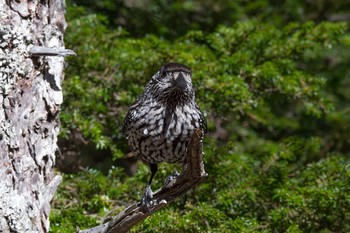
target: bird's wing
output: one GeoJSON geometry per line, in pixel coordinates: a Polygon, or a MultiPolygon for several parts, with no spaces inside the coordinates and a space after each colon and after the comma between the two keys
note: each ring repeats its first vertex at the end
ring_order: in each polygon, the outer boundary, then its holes
{"type": "Polygon", "coordinates": [[[207,132],[207,123],[206,119],[204,115],[197,105],[196,106],[196,110],[198,111],[200,119],[199,120],[200,129],[205,133],[207,132]]]}
{"type": "Polygon", "coordinates": [[[122,130],[123,135],[128,136],[129,128],[130,130],[130,125],[137,120],[136,117],[136,111],[139,105],[140,99],[137,99],[135,103],[131,106],[125,118],[122,130]]]}

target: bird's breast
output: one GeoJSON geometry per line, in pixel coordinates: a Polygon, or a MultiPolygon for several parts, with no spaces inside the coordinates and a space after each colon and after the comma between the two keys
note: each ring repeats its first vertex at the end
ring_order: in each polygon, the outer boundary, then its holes
{"type": "Polygon", "coordinates": [[[166,106],[161,106],[155,103],[148,104],[148,110],[139,108],[139,120],[134,125],[129,134],[129,143],[134,151],[145,161],[151,163],[168,162],[173,163],[178,162],[183,160],[186,153],[188,143],[195,128],[199,128],[199,114],[189,105],[179,106],[174,109],[169,110],[166,106]]]}

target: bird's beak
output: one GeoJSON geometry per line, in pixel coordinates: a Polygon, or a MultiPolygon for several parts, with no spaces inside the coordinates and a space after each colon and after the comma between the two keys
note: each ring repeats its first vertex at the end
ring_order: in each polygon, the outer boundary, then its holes
{"type": "Polygon", "coordinates": [[[174,78],[174,82],[175,86],[183,89],[187,88],[187,82],[185,78],[183,73],[181,72],[179,72],[177,76],[175,73],[174,78]]]}

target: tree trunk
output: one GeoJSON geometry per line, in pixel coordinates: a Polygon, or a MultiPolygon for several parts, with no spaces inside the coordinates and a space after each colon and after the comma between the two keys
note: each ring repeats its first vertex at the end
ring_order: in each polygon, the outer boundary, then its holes
{"type": "Polygon", "coordinates": [[[63,47],[63,35],[66,25],[64,16],[65,10],[64,0],[0,0],[0,232],[49,232],[49,222],[50,202],[62,177],[54,176],[53,168],[58,150],[56,142],[59,129],[59,114],[62,97],[61,83],[63,79],[64,60],[61,53],[51,54],[46,52],[41,54],[38,51],[39,46],[59,49],[63,47]]]}

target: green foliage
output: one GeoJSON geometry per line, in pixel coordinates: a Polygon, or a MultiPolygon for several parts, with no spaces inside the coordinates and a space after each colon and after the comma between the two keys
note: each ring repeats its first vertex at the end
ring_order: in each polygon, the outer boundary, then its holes
{"type": "Polygon", "coordinates": [[[283,25],[289,22],[304,22],[311,20],[318,22],[328,20],[334,20],[338,18],[345,20],[350,4],[348,1],[336,0],[326,0],[322,1],[314,0],[307,1],[297,0],[287,0],[283,1],[269,0],[257,0],[253,1],[239,0],[179,0],[175,1],[163,0],[136,0],[132,1],[118,0],[101,0],[97,1],[89,0],[70,0],[73,4],[82,5],[88,7],[89,12],[105,15],[111,28],[121,26],[127,30],[134,37],[138,37],[150,34],[158,35],[169,39],[173,39],[182,36],[191,30],[199,30],[207,32],[213,32],[218,25],[225,25],[230,26],[235,22],[253,17],[263,22],[271,23],[275,25],[283,25]]]}
{"type": "MultiPolygon", "coordinates": [[[[208,118],[209,132],[204,141],[205,154],[204,159],[208,179],[188,195],[186,200],[181,200],[156,213],[131,230],[135,232],[350,232],[350,177],[349,60],[350,39],[348,26],[345,22],[332,23],[323,20],[344,12],[349,4],[345,1],[330,5],[330,1],[225,1],[149,1],[147,5],[137,1],[85,1],[81,4],[90,8],[68,4],[69,27],[66,36],[66,47],[74,50],[79,56],[69,59],[63,88],[65,99],[61,116],[61,137],[75,143],[81,138],[98,149],[104,149],[119,158],[129,151],[120,131],[128,108],[135,100],[156,70],[164,63],[174,61],[186,64],[192,68],[197,101],[208,118]],[[120,14],[115,17],[115,10],[120,14]]],[[[52,232],[74,232],[76,227],[83,228],[92,227],[140,199],[149,175],[148,167],[140,163],[135,175],[127,177],[121,168],[112,167],[107,174],[91,169],[72,175],[63,174],[64,182],[60,187],[54,202],[50,220],[52,232]]],[[[168,165],[161,165],[153,184],[154,189],[160,187],[163,181],[176,167],[168,165]]]]}
{"type": "Polygon", "coordinates": [[[338,35],[346,30],[346,25],[325,23],[315,26],[311,23],[299,25],[292,23],[281,30],[273,26],[254,22],[239,23],[231,27],[219,27],[215,33],[206,35],[198,31],[193,31],[173,42],[166,41],[153,36],[137,39],[125,37],[123,30],[109,32],[100,17],[88,15],[71,22],[71,27],[75,30],[68,33],[67,41],[74,41],[75,45],[67,43],[80,56],[71,60],[66,73],[74,73],[65,82],[65,95],[67,99],[61,119],[63,124],[62,136],[68,136],[72,130],[77,130],[94,143],[98,149],[109,148],[117,156],[121,155],[120,149],[125,148],[125,141],[121,141],[120,127],[128,107],[136,98],[155,71],[167,61],[176,61],[185,63],[192,67],[194,75],[193,81],[197,89],[197,98],[208,115],[225,117],[229,123],[242,116],[250,116],[249,124],[254,124],[258,127],[270,127],[266,131],[284,131],[301,129],[296,121],[303,115],[311,115],[319,117],[330,109],[329,102],[320,95],[320,90],[325,82],[324,78],[308,74],[297,67],[298,62],[305,62],[306,53],[336,44],[338,35]],[[79,34],[85,36],[80,38],[91,38],[88,43],[75,44],[79,34]]]}
{"type": "MultiPolygon", "coordinates": [[[[215,160],[213,167],[207,166],[209,173],[208,180],[187,196],[187,201],[181,200],[165,209],[156,213],[134,228],[131,232],[252,232],[319,232],[326,229],[330,232],[348,232],[350,228],[349,222],[350,216],[348,209],[350,205],[350,172],[349,161],[338,155],[333,155],[328,158],[298,169],[294,165],[295,161],[288,164],[289,159],[284,158],[283,153],[270,156],[274,158],[257,160],[237,152],[221,154],[217,147],[214,154],[206,149],[206,159],[215,160]],[[230,179],[223,179],[222,174],[230,179]]],[[[112,168],[107,176],[95,170],[88,170],[75,176],[69,175],[64,175],[64,189],[59,189],[51,216],[52,232],[63,232],[72,231],[75,227],[86,228],[97,224],[95,219],[108,219],[108,214],[112,215],[120,211],[130,203],[138,201],[142,194],[148,171],[145,165],[140,164],[141,167],[133,177],[124,177],[122,169],[112,168]]],[[[160,187],[162,178],[171,172],[166,166],[162,166],[153,187],[160,187]]],[[[287,147],[281,146],[280,152],[289,152],[287,147]]]]}

